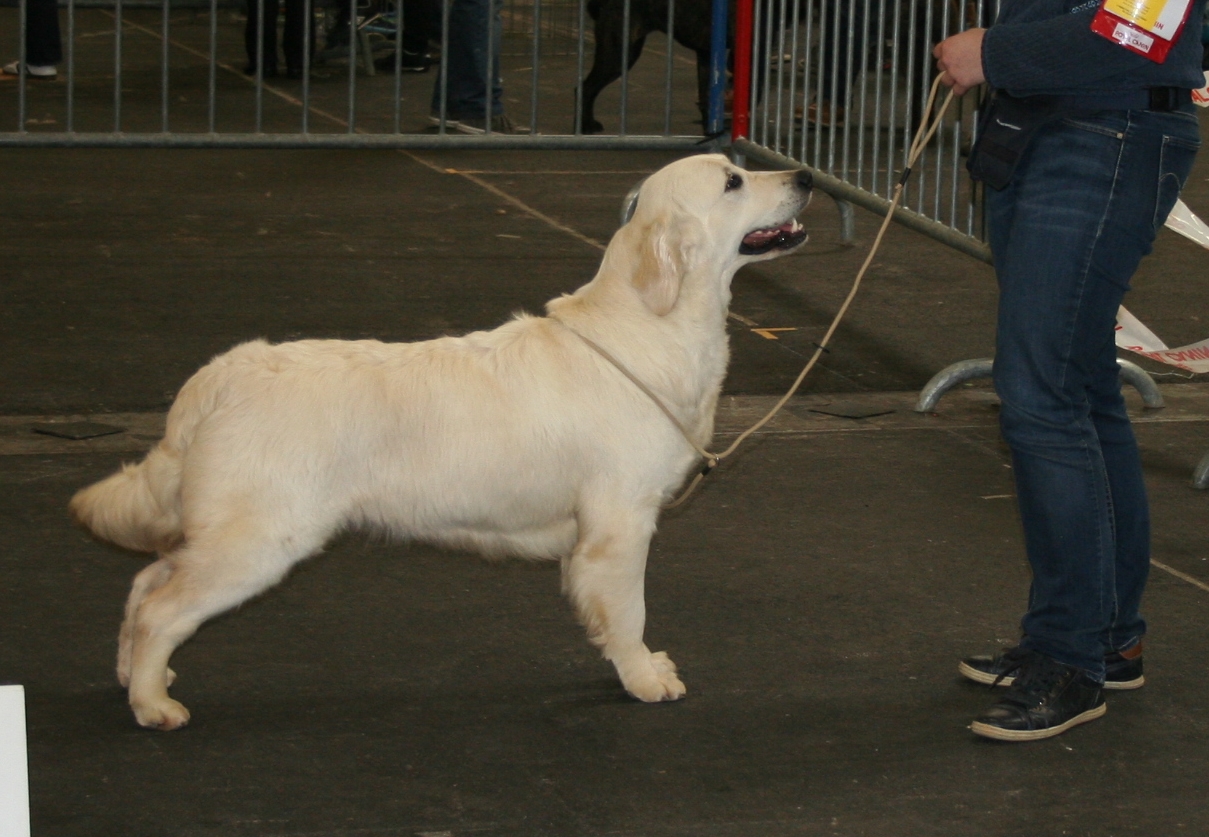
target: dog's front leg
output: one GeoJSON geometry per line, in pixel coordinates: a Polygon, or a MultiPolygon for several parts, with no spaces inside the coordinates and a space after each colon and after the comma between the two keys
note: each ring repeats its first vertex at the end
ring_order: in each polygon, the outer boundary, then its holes
{"type": "Polygon", "coordinates": [[[563,586],[588,631],[590,641],[602,649],[603,656],[613,663],[626,691],[639,700],[651,702],[681,699],[687,690],[676,674],[676,667],[665,652],[652,653],[643,642],[645,619],[644,580],[647,556],[657,511],[620,511],[611,508],[607,513],[581,514],[579,522],[580,538],[571,556],[563,564],[563,586]]]}

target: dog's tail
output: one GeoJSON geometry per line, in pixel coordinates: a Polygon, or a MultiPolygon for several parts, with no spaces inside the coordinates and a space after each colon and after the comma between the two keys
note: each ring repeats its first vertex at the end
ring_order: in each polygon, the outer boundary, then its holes
{"type": "Polygon", "coordinates": [[[168,550],[182,540],[179,501],[181,458],[162,440],[139,464],[124,464],[119,472],[76,493],[68,506],[75,519],[101,539],[132,550],[150,552],[168,550]]]}
{"type": "Polygon", "coordinates": [[[185,383],[168,415],[165,435],[140,463],[123,465],[118,472],[76,493],[69,505],[70,512],[78,522],[98,537],[127,549],[144,552],[167,551],[183,541],[180,490],[186,452],[201,422],[213,411],[221,393],[219,379],[205,368],[185,383]]]}

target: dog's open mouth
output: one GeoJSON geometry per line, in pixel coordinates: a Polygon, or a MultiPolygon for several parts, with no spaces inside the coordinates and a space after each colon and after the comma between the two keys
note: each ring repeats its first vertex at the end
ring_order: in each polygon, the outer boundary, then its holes
{"type": "Polygon", "coordinates": [[[807,234],[804,228],[795,218],[777,227],[753,230],[743,238],[739,248],[739,253],[743,255],[760,255],[779,249],[789,249],[797,246],[806,240],[807,234]]]}

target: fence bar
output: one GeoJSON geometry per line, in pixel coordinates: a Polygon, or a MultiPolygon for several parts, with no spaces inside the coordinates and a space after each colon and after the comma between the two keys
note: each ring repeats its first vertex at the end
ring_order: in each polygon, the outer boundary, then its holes
{"type": "MultiPolygon", "coordinates": [[[[709,135],[719,135],[723,129],[723,97],[726,84],[726,68],[729,6],[727,0],[712,0],[710,69],[706,132],[709,135]]],[[[671,44],[669,43],[669,56],[671,52],[671,44]]]]}
{"type": "MultiPolygon", "coordinates": [[[[664,134],[671,134],[671,128],[673,71],[675,44],[675,0],[668,0],[668,10],[666,24],[666,38],[667,36],[665,63],[664,110],[664,134]]],[[[725,61],[722,66],[725,73],[725,61]]]]}
{"type": "Polygon", "coordinates": [[[162,7],[161,52],[161,131],[165,133],[169,132],[169,54],[170,40],[169,25],[170,9],[169,0],[163,0],[162,7]]]}
{"type": "Polygon", "coordinates": [[[622,47],[620,89],[620,113],[619,134],[624,136],[627,132],[629,67],[631,8],[631,0],[623,0],[623,22],[621,35],[622,47]]]}
{"type": "MultiPolygon", "coordinates": [[[[348,59],[348,90],[347,131],[351,133],[355,132],[356,116],[356,67],[359,30],[357,23],[357,0],[347,0],[349,6],[348,59]]],[[[372,61],[372,54],[366,59],[372,61]]],[[[278,0],[268,0],[274,3],[278,0]]]]}
{"type": "MultiPolygon", "coordinates": [[[[881,127],[883,100],[882,95],[885,71],[883,61],[878,59],[875,80],[874,118],[870,189],[874,193],[878,193],[878,177],[881,167],[881,127]]],[[[878,21],[876,43],[880,45],[885,43],[885,18],[886,0],[878,0],[878,21]]],[[[891,78],[892,87],[894,77],[892,73],[891,78]]]]}
{"type": "Polygon", "coordinates": [[[116,0],[114,16],[115,25],[114,44],[114,133],[121,133],[121,109],[122,59],[123,0],[116,0]]]}
{"type": "Polygon", "coordinates": [[[19,37],[18,58],[18,89],[17,132],[22,133],[26,132],[26,91],[27,73],[26,34],[28,26],[27,0],[18,0],[18,33],[19,37]]]}
{"type": "Polygon", "coordinates": [[[300,131],[304,134],[308,133],[309,126],[311,84],[312,38],[314,9],[312,0],[304,0],[303,7],[304,12],[303,29],[303,54],[301,87],[302,99],[300,131]]]}
{"type": "MultiPolygon", "coordinates": [[[[485,4],[485,12],[486,18],[483,31],[486,38],[486,66],[483,75],[486,81],[485,100],[485,132],[490,134],[493,117],[495,87],[496,83],[495,63],[497,59],[496,52],[496,0],[488,0],[485,4]]],[[[448,77],[444,82],[448,86],[448,77]]]]}
{"type": "MultiPolygon", "coordinates": [[[[577,31],[577,49],[574,121],[573,131],[575,135],[582,135],[583,105],[583,90],[584,68],[586,12],[586,0],[579,0],[578,4],[577,31]]],[[[531,125],[531,129],[536,133],[536,125],[531,125]]]]}
{"type": "MultiPolygon", "coordinates": [[[[781,151],[781,145],[783,118],[783,97],[779,94],[784,87],[784,71],[785,65],[784,56],[785,40],[786,0],[777,0],[776,8],[777,20],[776,24],[777,40],[775,58],[777,81],[776,113],[774,125],[775,146],[776,150],[781,151]]],[[[765,66],[765,72],[771,74],[771,62],[765,66]]],[[[796,74],[796,68],[791,68],[791,74],[796,74]]]]}
{"type": "Polygon", "coordinates": [[[577,136],[573,134],[553,135],[538,134],[441,135],[429,133],[400,134],[294,133],[97,133],[0,133],[0,147],[109,148],[280,148],[284,149],[333,148],[427,149],[472,148],[484,150],[672,150],[706,150],[705,140],[698,136],[618,135],[577,136]]]}
{"type": "Polygon", "coordinates": [[[207,116],[208,131],[212,134],[216,131],[217,83],[217,23],[218,11],[217,0],[210,0],[209,29],[210,45],[208,67],[208,93],[207,116]]]}
{"type": "Polygon", "coordinates": [[[736,0],[736,30],[734,38],[734,60],[732,136],[735,141],[749,137],[752,100],[750,94],[752,82],[751,65],[752,61],[753,13],[754,0],[736,0]]]}
{"type": "MultiPolygon", "coordinates": [[[[403,43],[403,34],[405,23],[405,15],[401,0],[396,0],[395,11],[394,50],[393,114],[392,121],[393,132],[397,134],[401,132],[402,61],[403,43]]],[[[419,58],[420,62],[425,59],[426,48],[421,48],[419,58]]]]}
{"type": "Polygon", "coordinates": [[[806,160],[808,137],[808,118],[809,106],[812,96],[811,76],[809,69],[813,64],[814,24],[815,17],[812,8],[808,7],[805,21],[804,44],[802,66],[804,70],[802,85],[801,105],[802,115],[800,137],[801,148],[798,155],[800,159],[806,160]]]}
{"type": "Polygon", "coordinates": [[[66,112],[65,117],[65,126],[68,133],[74,131],[75,52],[74,48],[75,34],[75,18],[76,0],[68,0],[67,9],[67,38],[66,65],[67,85],[65,105],[66,112]]]}
{"type": "Polygon", "coordinates": [[[538,116],[538,88],[539,80],[541,32],[540,28],[541,16],[541,0],[533,0],[533,35],[531,81],[531,104],[529,122],[530,130],[536,132],[538,116]]]}
{"type": "MultiPolygon", "coordinates": [[[[795,131],[801,121],[797,118],[795,107],[798,74],[797,69],[800,20],[799,15],[803,4],[793,1],[790,5],[790,31],[789,64],[790,68],[788,94],[786,100],[790,114],[785,141],[786,153],[792,155],[795,131]]],[[[809,6],[806,10],[809,16],[809,6]]]]}
{"type": "MultiPolygon", "coordinates": [[[[814,187],[838,200],[844,200],[883,216],[889,211],[890,201],[859,188],[833,175],[813,168],[747,140],[738,139],[733,142],[734,149],[751,159],[773,168],[788,170],[806,169],[813,175],[814,187]]],[[[895,220],[908,228],[921,232],[965,254],[988,263],[992,261],[989,246],[969,237],[940,222],[909,209],[901,207],[895,211],[895,220]]]]}
{"type": "MultiPolygon", "coordinates": [[[[271,0],[249,0],[257,5],[255,11],[257,23],[256,29],[257,35],[255,53],[256,57],[255,80],[255,117],[254,124],[256,133],[262,132],[263,110],[263,90],[265,55],[264,44],[265,3],[271,0]]],[[[249,14],[253,10],[249,9],[249,14]]]]}
{"type": "Polygon", "coordinates": [[[448,72],[449,34],[452,0],[442,0],[441,50],[438,101],[439,111],[437,115],[438,121],[438,134],[443,135],[447,133],[448,72]]]}

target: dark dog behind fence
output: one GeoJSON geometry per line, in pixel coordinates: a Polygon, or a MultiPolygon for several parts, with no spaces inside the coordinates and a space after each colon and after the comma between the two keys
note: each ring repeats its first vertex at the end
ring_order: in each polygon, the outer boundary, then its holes
{"type": "MultiPolygon", "coordinates": [[[[973,25],[987,25],[993,13],[994,0],[828,0],[757,0],[761,20],[753,50],[753,67],[757,100],[763,93],[768,51],[776,54],[784,33],[796,21],[805,30],[808,16],[813,16],[812,67],[818,99],[828,99],[833,85],[832,67],[844,80],[838,87],[841,100],[850,88],[849,81],[861,72],[861,55],[867,67],[885,60],[892,47],[893,20],[899,23],[899,47],[911,47],[910,73],[900,68],[909,91],[926,90],[932,74],[931,46],[952,32],[973,25]],[[880,16],[891,19],[879,26],[880,16]]],[[[595,50],[591,69],[582,82],[581,132],[589,134],[604,131],[604,125],[595,117],[595,101],[603,89],[622,77],[626,0],[588,0],[587,9],[595,24],[595,50]]],[[[674,40],[697,54],[698,105],[705,125],[708,105],[712,0],[674,0],[672,27],[674,40]]],[[[669,0],[629,0],[628,71],[641,57],[646,38],[651,32],[667,32],[669,0]]],[[[733,44],[735,4],[731,0],[729,49],[733,44]]],[[[799,42],[795,64],[805,52],[805,44],[799,42]]]]}

